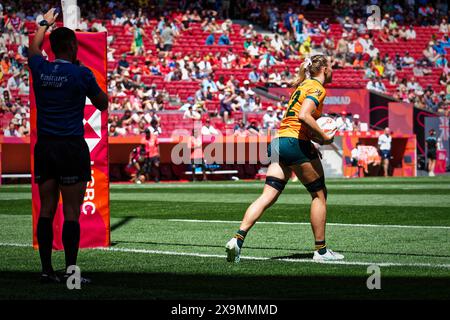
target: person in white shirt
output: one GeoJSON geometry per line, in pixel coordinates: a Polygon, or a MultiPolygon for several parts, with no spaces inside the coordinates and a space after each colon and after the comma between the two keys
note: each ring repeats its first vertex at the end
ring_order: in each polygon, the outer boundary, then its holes
{"type": "Polygon", "coordinates": [[[360,169],[363,167],[359,165],[359,161],[361,153],[361,147],[360,149],[361,143],[359,142],[357,142],[354,149],[351,150],[351,155],[352,167],[358,167],[358,169],[356,175],[358,177],[360,177],[360,169]]]}
{"type": "Polygon", "coordinates": [[[23,95],[27,95],[29,94],[29,90],[28,79],[27,80],[24,76],[18,87],[19,91],[19,94],[23,95]]]}
{"type": "Polygon", "coordinates": [[[263,125],[264,129],[274,129],[279,121],[278,120],[277,116],[272,107],[268,107],[266,112],[263,117],[263,125]]]}
{"type": "Polygon", "coordinates": [[[200,120],[201,118],[201,114],[195,110],[194,111],[192,106],[190,106],[187,108],[189,109],[184,112],[183,119],[184,119],[200,120]]]}
{"type": "Polygon", "coordinates": [[[258,45],[254,42],[252,42],[252,43],[248,48],[247,46],[247,50],[250,56],[255,57],[259,56],[259,49],[258,45]]]}
{"type": "Polygon", "coordinates": [[[367,83],[366,85],[366,89],[368,90],[372,90],[376,91],[377,89],[375,85],[375,82],[372,77],[367,83]]]}
{"type": "Polygon", "coordinates": [[[5,129],[4,134],[5,137],[20,137],[20,133],[19,132],[16,128],[16,127],[15,123],[11,121],[8,128],[9,129],[5,129]]]}
{"type": "Polygon", "coordinates": [[[246,96],[252,94],[254,94],[254,92],[250,87],[250,81],[248,80],[244,80],[243,85],[240,89],[241,91],[245,92],[245,94],[246,96]]]}
{"type": "Polygon", "coordinates": [[[352,125],[352,123],[348,117],[347,119],[347,113],[346,111],[342,111],[341,114],[341,116],[336,119],[336,125],[338,129],[340,132],[347,131],[351,131],[353,130],[352,125]]]}
{"type": "Polygon", "coordinates": [[[381,155],[383,168],[384,172],[384,176],[387,177],[388,175],[389,164],[391,157],[391,150],[392,138],[390,130],[388,127],[386,127],[383,134],[380,135],[378,139],[378,145],[381,155]]]}
{"type": "Polygon", "coordinates": [[[212,67],[210,62],[205,58],[203,60],[198,63],[198,66],[202,72],[206,73],[210,73],[212,71],[212,67]]]}
{"type": "Polygon", "coordinates": [[[18,79],[19,73],[15,73],[8,79],[7,84],[7,88],[10,89],[18,89],[18,79]]]}
{"type": "Polygon", "coordinates": [[[412,40],[416,39],[416,33],[413,26],[412,25],[408,28],[410,29],[407,29],[405,33],[407,41],[408,40],[412,40]]]}
{"type": "Polygon", "coordinates": [[[270,45],[277,51],[275,52],[280,52],[283,48],[284,47],[282,38],[277,34],[275,34],[273,40],[272,38],[270,45]]]}
{"type": "Polygon", "coordinates": [[[210,120],[211,119],[207,119],[206,118],[205,123],[202,127],[201,132],[201,134],[206,136],[211,135],[219,135],[219,134],[218,130],[211,125],[210,120]]]}
{"type": "Polygon", "coordinates": [[[370,45],[368,49],[367,48],[366,52],[372,59],[375,59],[379,53],[379,49],[375,47],[374,47],[373,43],[372,45],[370,45]]]}
{"type": "Polygon", "coordinates": [[[361,123],[359,114],[355,114],[353,115],[352,124],[352,129],[355,131],[359,131],[357,132],[361,131],[361,124],[363,123],[361,123]]]}
{"type": "Polygon", "coordinates": [[[413,57],[411,56],[410,55],[408,51],[406,51],[405,55],[402,60],[402,66],[405,67],[413,67],[415,63],[415,61],[413,57]]]}
{"type": "Polygon", "coordinates": [[[386,91],[386,90],[385,86],[381,80],[381,78],[377,78],[374,84],[375,88],[375,90],[379,91],[380,92],[385,93],[386,91]]]}

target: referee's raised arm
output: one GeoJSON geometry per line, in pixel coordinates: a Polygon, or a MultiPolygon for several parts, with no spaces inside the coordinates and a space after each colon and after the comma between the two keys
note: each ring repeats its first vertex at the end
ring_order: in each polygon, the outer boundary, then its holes
{"type": "Polygon", "coordinates": [[[39,23],[39,27],[29,46],[28,53],[28,59],[36,55],[41,55],[41,47],[44,39],[45,33],[49,27],[54,24],[59,14],[55,12],[55,8],[51,8],[43,17],[43,20],[39,23]]]}

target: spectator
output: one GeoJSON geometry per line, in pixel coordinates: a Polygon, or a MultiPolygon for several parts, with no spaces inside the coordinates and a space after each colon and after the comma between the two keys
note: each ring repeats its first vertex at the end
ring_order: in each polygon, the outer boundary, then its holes
{"type": "Polygon", "coordinates": [[[201,120],[201,115],[193,106],[189,106],[188,108],[189,109],[185,111],[183,115],[183,119],[201,120]]]}
{"type": "Polygon", "coordinates": [[[174,33],[172,29],[168,23],[166,23],[161,33],[161,39],[163,46],[162,50],[167,52],[172,50],[173,41],[174,37],[174,33]]]}
{"type": "Polygon", "coordinates": [[[376,91],[383,93],[387,92],[386,91],[385,85],[383,83],[380,77],[377,77],[375,82],[374,85],[376,91]]]}
{"type": "Polygon", "coordinates": [[[243,119],[239,119],[239,120],[235,127],[234,128],[234,136],[245,137],[249,135],[249,133],[245,126],[243,119]]]}
{"type": "Polygon", "coordinates": [[[260,81],[261,80],[261,76],[257,70],[256,66],[255,68],[254,66],[253,69],[249,74],[248,78],[251,83],[256,83],[260,81]]]}
{"type": "Polygon", "coordinates": [[[213,80],[213,77],[210,73],[202,82],[202,87],[204,91],[207,91],[209,87],[211,89],[209,90],[213,93],[219,92],[216,84],[213,80]]]}
{"type": "Polygon", "coordinates": [[[122,54],[121,58],[118,62],[118,69],[119,73],[123,73],[124,71],[128,71],[130,66],[129,65],[128,61],[126,59],[127,55],[126,54],[122,54]]]}
{"type": "Polygon", "coordinates": [[[268,51],[262,57],[258,67],[260,68],[258,69],[262,69],[265,67],[270,67],[280,63],[274,58],[273,53],[274,52],[268,51]]]}
{"type": "Polygon", "coordinates": [[[15,72],[8,80],[7,83],[7,87],[10,91],[11,89],[13,90],[18,89],[19,83],[19,77],[20,73],[19,72],[15,72]]]}
{"type": "Polygon", "coordinates": [[[248,134],[251,135],[260,135],[260,129],[258,125],[257,121],[253,120],[249,120],[250,124],[247,128],[248,134]]]}
{"type": "Polygon", "coordinates": [[[4,130],[4,136],[7,137],[19,137],[21,136],[17,128],[15,123],[11,121],[8,128],[4,130]]]}
{"type": "Polygon", "coordinates": [[[354,114],[352,118],[352,130],[355,131],[359,132],[361,131],[361,127],[362,123],[361,123],[359,114],[354,114]]]}
{"type": "Polygon", "coordinates": [[[188,97],[187,100],[187,102],[181,106],[179,110],[181,111],[185,111],[189,109],[190,106],[192,108],[194,105],[194,98],[192,97],[188,97]]]}
{"type": "Polygon", "coordinates": [[[445,56],[446,55],[439,55],[435,62],[435,66],[438,68],[442,68],[447,65],[447,61],[448,62],[445,56]]]}
{"type": "Polygon", "coordinates": [[[23,75],[19,85],[18,87],[19,91],[19,94],[24,95],[29,95],[29,91],[28,78],[26,75],[23,75]]]}
{"type": "Polygon", "coordinates": [[[268,107],[266,112],[263,117],[263,128],[269,130],[275,129],[279,122],[276,114],[275,113],[273,108],[272,107],[268,107]]]}
{"type": "Polygon", "coordinates": [[[219,131],[212,125],[210,120],[208,117],[205,121],[204,125],[203,125],[201,130],[201,134],[205,136],[218,135],[219,135],[219,131]]]}
{"type": "Polygon", "coordinates": [[[151,135],[156,136],[160,136],[162,134],[162,130],[159,124],[159,121],[155,119],[153,119],[150,121],[150,125],[148,129],[150,131],[151,135]]]}
{"type": "Polygon", "coordinates": [[[413,26],[411,24],[408,30],[406,30],[406,40],[415,40],[416,38],[416,33],[413,26]]]}
{"type": "Polygon", "coordinates": [[[347,117],[347,113],[346,111],[342,111],[341,114],[341,116],[336,119],[336,125],[338,129],[340,132],[347,131],[351,131],[353,130],[352,123],[347,117]]]}
{"type": "Polygon", "coordinates": [[[258,58],[259,56],[259,47],[255,41],[252,41],[250,45],[246,49],[250,56],[254,58],[258,58]]]}
{"type": "Polygon", "coordinates": [[[406,51],[405,55],[402,60],[402,67],[413,67],[415,63],[415,61],[413,57],[411,56],[410,55],[408,51],[406,51]]]}
{"type": "Polygon", "coordinates": [[[219,45],[231,45],[231,42],[229,38],[228,32],[223,32],[223,34],[219,37],[218,44],[219,45]]]}
{"type": "Polygon", "coordinates": [[[215,38],[213,33],[210,33],[208,37],[206,38],[205,45],[214,45],[215,43],[215,38]]]}
{"type": "Polygon", "coordinates": [[[438,111],[438,105],[435,100],[433,96],[433,91],[428,89],[428,90],[425,91],[424,101],[425,103],[425,107],[431,111],[436,112],[438,111]]]}
{"type": "Polygon", "coordinates": [[[231,90],[227,88],[224,95],[220,101],[220,115],[223,119],[225,123],[229,123],[230,121],[229,117],[231,116],[233,111],[236,111],[236,108],[234,104],[233,105],[233,101],[237,96],[234,94],[232,94],[231,90]]]}

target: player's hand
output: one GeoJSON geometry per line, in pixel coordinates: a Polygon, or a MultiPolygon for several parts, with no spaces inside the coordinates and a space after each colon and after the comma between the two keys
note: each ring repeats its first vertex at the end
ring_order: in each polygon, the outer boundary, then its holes
{"type": "Polygon", "coordinates": [[[337,130],[338,129],[336,129],[332,131],[331,134],[328,135],[324,134],[322,138],[321,145],[328,145],[333,143],[334,141],[334,137],[337,130]]]}
{"type": "Polygon", "coordinates": [[[320,144],[323,145],[328,145],[333,143],[334,141],[334,136],[327,136],[327,138],[324,138],[321,142],[320,144]]]}
{"type": "Polygon", "coordinates": [[[55,12],[56,8],[52,8],[43,16],[44,20],[45,20],[51,25],[55,23],[57,16],[58,18],[59,13],[55,12]]]}

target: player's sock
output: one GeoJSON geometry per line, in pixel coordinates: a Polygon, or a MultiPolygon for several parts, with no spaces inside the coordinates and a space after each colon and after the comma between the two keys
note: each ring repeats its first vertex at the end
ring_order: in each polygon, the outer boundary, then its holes
{"type": "Polygon", "coordinates": [[[327,251],[325,240],[321,240],[323,241],[315,241],[315,250],[318,251],[319,254],[325,254],[327,251]]]}
{"type": "Polygon", "coordinates": [[[42,268],[42,272],[48,274],[52,274],[53,272],[52,264],[51,260],[52,250],[53,236],[52,219],[50,218],[40,217],[38,221],[37,228],[37,237],[42,268]]]}
{"type": "Polygon", "coordinates": [[[66,264],[66,269],[72,265],[76,265],[77,256],[78,252],[80,237],[80,226],[78,221],[65,221],[63,226],[62,239],[64,248],[66,264]]]}
{"type": "Polygon", "coordinates": [[[244,240],[248,232],[240,229],[236,232],[235,237],[237,240],[237,244],[239,247],[240,248],[242,247],[244,240]]]}

